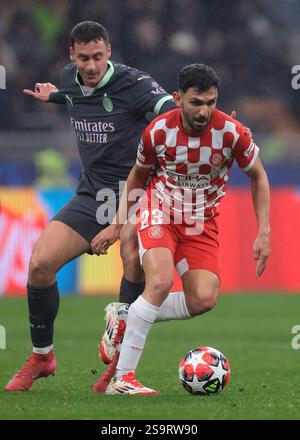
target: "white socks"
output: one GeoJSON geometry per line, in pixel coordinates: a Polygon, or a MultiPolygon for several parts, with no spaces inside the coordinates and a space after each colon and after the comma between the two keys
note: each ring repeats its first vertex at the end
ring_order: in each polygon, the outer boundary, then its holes
{"type": "Polygon", "coordinates": [[[183,291],[178,292],[170,293],[169,294],[166,299],[162,304],[159,309],[159,311],[155,321],[157,322],[161,321],[176,320],[181,320],[190,319],[191,317],[188,311],[186,304],[185,295],[183,291]]]}
{"type": "Polygon", "coordinates": [[[143,350],[146,339],[152,325],[156,319],[159,311],[159,307],[153,305],[146,300],[145,300],[143,296],[139,296],[135,302],[130,306],[128,314],[126,328],[119,360],[117,366],[117,371],[116,375],[119,380],[124,374],[135,370],[143,350]]]}
{"type": "Polygon", "coordinates": [[[42,354],[48,354],[51,350],[52,352],[53,346],[53,344],[47,347],[41,348],[39,348],[33,347],[33,353],[42,354]]]}
{"type": "Polygon", "coordinates": [[[191,318],[186,305],[185,296],[184,291],[170,293],[160,307],[155,306],[148,302],[143,296],[139,296],[137,300],[129,307],[126,330],[122,344],[122,348],[118,362],[116,375],[118,379],[125,374],[136,369],[144,347],[147,336],[153,323],[155,322],[171,320],[182,320],[191,318]]]}

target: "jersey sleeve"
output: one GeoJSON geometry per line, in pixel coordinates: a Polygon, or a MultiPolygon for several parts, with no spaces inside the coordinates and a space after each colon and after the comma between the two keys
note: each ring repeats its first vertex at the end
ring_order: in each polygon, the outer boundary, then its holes
{"type": "Polygon", "coordinates": [[[62,92],[58,91],[59,92],[52,92],[49,96],[49,101],[50,103],[61,104],[66,104],[66,97],[62,92]]]}
{"type": "Polygon", "coordinates": [[[149,131],[146,129],[143,133],[138,146],[136,165],[143,168],[150,168],[155,164],[157,159],[155,153],[154,148],[153,148],[150,136],[149,131]]]}
{"type": "Polygon", "coordinates": [[[259,148],[254,142],[252,138],[247,131],[247,129],[241,125],[237,129],[239,136],[237,141],[233,149],[233,155],[236,160],[239,167],[245,172],[249,170],[253,165],[259,153],[259,148]]]}
{"type": "Polygon", "coordinates": [[[150,75],[144,74],[141,71],[135,78],[134,83],[130,91],[131,106],[132,106],[134,110],[145,114],[148,112],[152,112],[156,115],[166,111],[170,110],[175,107],[175,104],[172,96],[165,91],[150,75]]]}
{"type": "Polygon", "coordinates": [[[63,68],[60,74],[59,79],[59,84],[58,89],[60,89],[56,92],[51,93],[49,96],[49,101],[50,103],[61,104],[65,104],[67,99],[66,96],[63,91],[66,85],[66,78],[68,75],[70,68],[70,64],[69,64],[63,68]]]}

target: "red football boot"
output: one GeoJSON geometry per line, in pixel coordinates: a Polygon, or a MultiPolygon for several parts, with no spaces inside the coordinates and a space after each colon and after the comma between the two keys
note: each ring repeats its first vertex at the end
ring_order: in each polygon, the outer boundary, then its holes
{"type": "Polygon", "coordinates": [[[102,375],[97,381],[92,388],[92,391],[96,393],[105,393],[108,385],[115,374],[120,352],[116,350],[111,362],[110,363],[108,367],[102,375]]]}
{"type": "Polygon", "coordinates": [[[47,354],[41,354],[33,353],[29,358],[25,364],[12,378],[7,384],[4,388],[6,392],[7,391],[28,391],[31,389],[33,382],[43,377],[47,377],[50,375],[54,375],[57,365],[55,356],[53,350],[47,354]]]}

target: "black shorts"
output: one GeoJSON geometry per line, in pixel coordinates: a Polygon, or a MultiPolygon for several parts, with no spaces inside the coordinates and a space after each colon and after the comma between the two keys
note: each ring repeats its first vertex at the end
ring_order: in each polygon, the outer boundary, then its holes
{"type": "Polygon", "coordinates": [[[97,201],[93,197],[88,195],[76,194],[53,218],[52,220],[60,221],[66,224],[79,234],[89,243],[91,243],[92,239],[102,230],[109,225],[115,214],[117,208],[115,200],[110,200],[108,205],[107,200],[103,201],[97,201]]]}

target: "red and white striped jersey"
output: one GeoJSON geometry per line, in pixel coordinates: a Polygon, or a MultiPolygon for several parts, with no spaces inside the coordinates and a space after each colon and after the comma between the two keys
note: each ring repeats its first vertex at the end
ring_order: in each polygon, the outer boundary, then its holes
{"type": "Polygon", "coordinates": [[[252,167],[258,155],[259,149],[253,141],[242,124],[228,115],[216,109],[213,112],[208,126],[201,132],[188,133],[183,128],[180,116],[182,110],[178,108],[157,117],[151,123],[144,131],[139,145],[136,164],[141,167],[155,167],[155,172],[147,188],[148,197],[154,192],[163,204],[167,203],[171,207],[171,211],[181,213],[188,210],[194,219],[201,218],[205,220],[216,216],[219,201],[225,194],[224,188],[229,176],[229,171],[235,159],[242,170],[247,171],[252,167]]]}

